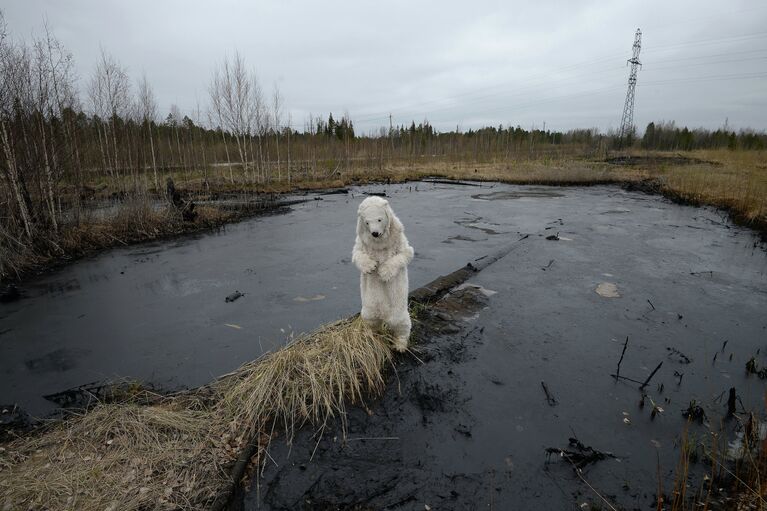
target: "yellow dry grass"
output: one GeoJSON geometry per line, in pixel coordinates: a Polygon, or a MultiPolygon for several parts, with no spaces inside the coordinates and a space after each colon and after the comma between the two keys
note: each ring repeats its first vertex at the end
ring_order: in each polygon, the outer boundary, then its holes
{"type": "Polygon", "coordinates": [[[347,403],[360,403],[367,395],[381,392],[384,384],[383,370],[391,361],[390,340],[387,335],[374,332],[357,317],[327,325],[310,334],[301,336],[283,348],[245,365],[199,392],[164,398],[147,407],[133,403],[101,404],[84,414],[49,426],[34,435],[9,442],[0,448],[0,510],[73,510],[207,509],[230,484],[229,471],[236,458],[250,440],[263,431],[280,431],[290,440],[299,427],[308,422],[321,429],[333,416],[344,420],[347,403]]]}
{"type": "Polygon", "coordinates": [[[233,458],[231,452],[218,446],[221,436],[207,411],[188,408],[179,403],[170,400],[161,404],[144,406],[129,403],[100,405],[83,415],[49,427],[40,434],[5,444],[0,461],[0,508],[12,510],[80,510],[201,509],[214,498],[225,478],[225,466],[233,458]]]}
{"type": "Polygon", "coordinates": [[[318,427],[323,427],[330,418],[337,416],[344,420],[346,403],[361,403],[367,393],[379,393],[384,387],[383,369],[391,362],[391,340],[388,335],[375,332],[358,317],[325,326],[310,334],[300,337],[282,349],[244,366],[234,374],[223,379],[216,386],[221,395],[220,408],[224,417],[235,417],[234,423],[245,427],[249,435],[270,423],[284,431],[289,440],[298,428],[309,422],[318,427]]]}
{"type": "Polygon", "coordinates": [[[767,227],[767,151],[736,152],[722,150],[720,151],[699,151],[692,154],[697,158],[715,163],[707,163],[679,166],[671,166],[661,169],[658,176],[662,184],[667,191],[683,199],[696,204],[704,204],[728,209],[744,223],[763,228],[767,227]]]}

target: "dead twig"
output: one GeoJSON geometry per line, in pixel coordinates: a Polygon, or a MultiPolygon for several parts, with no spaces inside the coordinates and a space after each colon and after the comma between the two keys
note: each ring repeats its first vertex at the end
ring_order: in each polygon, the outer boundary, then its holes
{"type": "Polygon", "coordinates": [[[629,338],[628,336],[627,336],[623,346],[622,352],[620,358],[618,362],[617,369],[615,375],[613,375],[616,379],[620,377],[620,367],[624,357],[626,351],[629,338]]]}
{"type": "Polygon", "coordinates": [[[658,365],[650,374],[645,381],[640,387],[640,389],[644,389],[649,383],[653,377],[663,364],[662,360],[658,365]]]}
{"type": "Polygon", "coordinates": [[[546,396],[547,403],[551,406],[556,406],[557,402],[557,401],[549,390],[545,382],[541,380],[541,385],[546,396]]]}
{"type": "Polygon", "coordinates": [[[644,383],[643,382],[627,377],[620,375],[615,374],[611,374],[611,376],[617,379],[625,380],[630,382],[635,383],[642,385],[644,383]]]}

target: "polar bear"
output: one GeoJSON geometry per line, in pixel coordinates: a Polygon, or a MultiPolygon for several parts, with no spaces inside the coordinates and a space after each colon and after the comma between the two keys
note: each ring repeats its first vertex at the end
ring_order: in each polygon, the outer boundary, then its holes
{"type": "Polygon", "coordinates": [[[361,272],[360,285],[362,308],[360,317],[376,329],[383,322],[395,336],[395,349],[400,352],[407,349],[411,328],[411,322],[408,309],[408,290],[409,286],[407,266],[415,254],[404,233],[404,227],[393,211],[387,200],[377,196],[372,196],[365,199],[358,208],[356,238],[352,254],[352,261],[361,272]]]}

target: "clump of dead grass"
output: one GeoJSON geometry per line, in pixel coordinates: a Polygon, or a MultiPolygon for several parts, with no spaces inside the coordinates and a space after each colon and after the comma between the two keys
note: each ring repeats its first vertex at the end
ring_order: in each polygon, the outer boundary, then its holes
{"type": "Polygon", "coordinates": [[[308,422],[321,429],[332,417],[345,418],[346,402],[361,403],[367,393],[379,393],[384,387],[383,369],[392,360],[391,341],[388,334],[375,332],[359,316],[327,325],[310,334],[299,337],[282,349],[244,366],[235,373],[219,382],[217,391],[221,394],[220,409],[221,416],[234,418],[231,423],[245,428],[248,435],[268,424],[282,429],[290,441],[296,430],[308,422]]]}
{"type": "Polygon", "coordinates": [[[76,510],[205,509],[226,496],[231,484],[230,471],[238,456],[253,438],[267,443],[274,432],[281,430],[289,441],[301,425],[309,423],[320,429],[334,416],[344,420],[347,403],[361,403],[368,394],[380,392],[384,385],[384,369],[392,360],[389,335],[372,331],[358,316],[327,325],[310,334],[301,336],[283,348],[246,365],[199,391],[159,399],[149,405],[127,402],[97,405],[88,412],[48,426],[29,437],[17,439],[0,447],[0,509],[19,510],[76,510]]]}
{"type": "Polygon", "coordinates": [[[153,406],[142,406],[130,403],[101,405],[82,415],[48,427],[43,433],[7,444],[0,456],[0,505],[3,509],[60,510],[202,509],[215,498],[224,479],[226,463],[234,457],[216,442],[221,436],[206,410],[196,410],[170,400],[153,406]]]}

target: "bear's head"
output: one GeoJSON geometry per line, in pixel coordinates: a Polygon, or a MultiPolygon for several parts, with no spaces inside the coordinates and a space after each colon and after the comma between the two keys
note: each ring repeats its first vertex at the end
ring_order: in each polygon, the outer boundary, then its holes
{"type": "Polygon", "coordinates": [[[397,218],[387,200],[378,196],[371,196],[362,201],[358,209],[357,231],[357,235],[367,243],[384,244],[390,239],[395,239],[398,234],[402,232],[402,225],[398,218],[397,218]]]}

